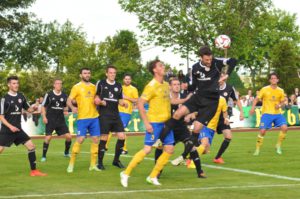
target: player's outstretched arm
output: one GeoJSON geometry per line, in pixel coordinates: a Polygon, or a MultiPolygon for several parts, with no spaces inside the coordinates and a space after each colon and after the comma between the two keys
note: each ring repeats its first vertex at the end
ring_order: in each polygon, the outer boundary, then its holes
{"type": "Polygon", "coordinates": [[[152,133],[153,131],[152,125],[150,123],[146,114],[146,109],[145,111],[144,105],[145,105],[147,101],[145,99],[139,98],[137,105],[139,112],[140,115],[142,120],[143,120],[145,127],[147,132],[152,133]]]}
{"type": "Polygon", "coordinates": [[[259,103],[257,102],[261,100],[257,97],[253,100],[253,101],[251,109],[249,113],[251,114],[249,115],[253,115],[255,111],[256,104],[259,103]]]}

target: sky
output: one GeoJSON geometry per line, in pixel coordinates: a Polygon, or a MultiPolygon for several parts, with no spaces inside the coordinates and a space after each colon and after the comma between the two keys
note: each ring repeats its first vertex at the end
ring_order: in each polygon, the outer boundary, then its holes
{"type": "MultiPolygon", "coordinates": [[[[117,0],[37,0],[28,10],[36,14],[36,16],[46,22],[57,20],[59,23],[63,23],[67,20],[71,21],[76,27],[81,26],[83,31],[86,32],[88,40],[97,43],[103,41],[108,36],[113,36],[119,30],[126,29],[135,32],[139,39],[142,34],[138,27],[138,19],[136,15],[128,13],[122,10],[117,0]]],[[[155,58],[157,55],[163,61],[180,70],[186,71],[186,60],[181,58],[179,54],[174,54],[170,49],[166,49],[166,52],[162,47],[151,45],[153,46],[142,46],[141,49],[142,62],[144,63],[155,58]]],[[[293,13],[297,13],[298,18],[297,22],[300,27],[300,0],[273,0],[274,5],[278,8],[293,13]]],[[[196,60],[197,58],[192,56],[191,59],[196,60]]]]}

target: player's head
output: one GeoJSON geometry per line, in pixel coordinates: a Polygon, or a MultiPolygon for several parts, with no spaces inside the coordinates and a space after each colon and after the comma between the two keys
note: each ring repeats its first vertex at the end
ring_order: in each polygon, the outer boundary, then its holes
{"type": "Polygon", "coordinates": [[[53,85],[54,90],[60,92],[62,89],[62,80],[60,78],[56,78],[55,80],[54,78],[53,85]]]}
{"type": "Polygon", "coordinates": [[[180,86],[181,90],[187,90],[188,88],[187,82],[182,81],[181,83],[180,81],[180,86]]]}
{"type": "Polygon", "coordinates": [[[178,78],[176,77],[171,77],[169,80],[169,84],[171,92],[178,93],[180,92],[180,82],[178,78]]]}
{"type": "Polygon", "coordinates": [[[111,65],[110,65],[106,67],[106,76],[108,80],[112,82],[115,81],[116,77],[117,69],[115,66],[111,65]]]}
{"type": "Polygon", "coordinates": [[[165,68],[164,64],[159,60],[157,59],[155,60],[150,62],[148,66],[148,69],[150,73],[154,76],[161,76],[161,77],[165,75],[165,68]]]}
{"type": "Polygon", "coordinates": [[[82,81],[86,82],[90,82],[91,74],[91,70],[88,68],[81,68],[80,71],[80,77],[82,81]]]}
{"type": "Polygon", "coordinates": [[[269,74],[269,81],[271,85],[277,85],[277,84],[279,81],[279,77],[277,73],[273,72],[269,74]]]}
{"type": "Polygon", "coordinates": [[[207,46],[203,46],[199,49],[199,53],[200,59],[202,64],[208,67],[210,67],[212,63],[212,59],[213,57],[211,49],[207,46]]]}
{"type": "Polygon", "coordinates": [[[123,83],[127,86],[129,86],[131,84],[132,78],[130,74],[125,74],[123,79],[123,83]]]}
{"type": "Polygon", "coordinates": [[[7,83],[9,90],[9,91],[13,92],[17,92],[19,89],[19,78],[16,76],[9,76],[7,79],[7,83]]]}

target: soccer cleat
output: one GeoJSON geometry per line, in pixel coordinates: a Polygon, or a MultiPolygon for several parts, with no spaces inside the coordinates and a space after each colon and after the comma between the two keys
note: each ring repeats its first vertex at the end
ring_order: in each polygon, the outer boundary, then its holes
{"type": "Polygon", "coordinates": [[[151,178],[149,175],[146,179],[146,182],[150,184],[157,185],[155,186],[160,186],[161,185],[158,180],[157,178],[151,178]]]}
{"type": "Polygon", "coordinates": [[[120,181],[122,186],[126,188],[127,186],[128,188],[128,178],[131,176],[129,176],[124,173],[124,172],[123,170],[120,174],[120,181]]]}
{"type": "Polygon", "coordinates": [[[123,150],[122,153],[124,155],[128,154],[128,151],[123,150]]]}
{"type": "Polygon", "coordinates": [[[157,148],[162,146],[163,145],[161,140],[159,139],[155,140],[157,141],[152,145],[152,147],[157,148]]]}
{"type": "Polygon", "coordinates": [[[41,160],[41,162],[46,162],[46,157],[42,157],[41,160]]]}
{"type": "Polygon", "coordinates": [[[212,161],[217,164],[224,164],[225,163],[222,157],[215,159],[212,161]]]}
{"type": "Polygon", "coordinates": [[[47,176],[47,174],[46,173],[42,173],[42,172],[36,169],[37,170],[31,170],[30,175],[30,176],[34,177],[35,176],[47,176]]]}
{"type": "Polygon", "coordinates": [[[74,169],[74,165],[69,164],[67,169],[67,173],[73,173],[74,169]]]}
{"type": "Polygon", "coordinates": [[[99,170],[105,170],[105,166],[104,168],[103,164],[98,164],[97,167],[99,170]]]}
{"type": "Polygon", "coordinates": [[[282,155],[282,150],[280,146],[276,146],[276,153],[280,155],[282,155]]]}
{"type": "Polygon", "coordinates": [[[184,160],[183,156],[180,156],[175,159],[171,161],[171,163],[172,165],[177,166],[183,163],[184,161],[184,160]]]}
{"type": "Polygon", "coordinates": [[[115,162],[113,162],[112,165],[117,167],[120,168],[125,168],[125,166],[119,161],[115,162]]]}
{"type": "Polygon", "coordinates": [[[191,160],[190,160],[186,162],[187,164],[187,168],[190,169],[195,169],[196,167],[193,161],[191,160]]]}
{"type": "Polygon", "coordinates": [[[256,156],[258,156],[260,152],[260,150],[258,149],[256,149],[253,155],[256,156]]]}
{"type": "Polygon", "coordinates": [[[207,177],[203,171],[202,171],[198,174],[198,178],[207,178],[207,177]]]}
{"type": "Polygon", "coordinates": [[[67,153],[64,153],[64,157],[69,158],[71,157],[71,154],[67,153]]]}
{"type": "Polygon", "coordinates": [[[90,166],[89,169],[89,171],[98,171],[96,172],[101,171],[103,170],[101,170],[96,166],[90,166]]]}

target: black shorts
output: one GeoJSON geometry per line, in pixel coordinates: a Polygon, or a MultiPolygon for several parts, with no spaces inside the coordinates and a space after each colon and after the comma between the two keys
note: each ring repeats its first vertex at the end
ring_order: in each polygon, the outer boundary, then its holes
{"type": "Polygon", "coordinates": [[[20,144],[25,144],[29,139],[30,141],[30,137],[21,129],[20,131],[15,133],[10,131],[3,132],[2,130],[0,133],[0,146],[9,147],[13,144],[17,145],[16,146],[20,144]]]}
{"type": "Polygon", "coordinates": [[[230,125],[228,125],[224,124],[224,118],[222,117],[220,117],[217,128],[217,134],[223,134],[223,130],[231,129],[230,125]]]}
{"type": "Polygon", "coordinates": [[[217,110],[219,101],[219,98],[208,98],[195,94],[187,101],[184,104],[188,109],[190,113],[197,112],[198,112],[198,114],[196,120],[200,122],[201,124],[206,125],[209,123],[209,122],[214,116],[217,110]]]}
{"type": "Polygon", "coordinates": [[[184,142],[189,139],[191,135],[189,130],[188,130],[187,126],[183,124],[184,125],[176,125],[173,130],[175,143],[182,142],[184,142]]]}
{"type": "Polygon", "coordinates": [[[105,116],[101,116],[99,117],[100,125],[101,135],[104,134],[109,134],[109,132],[124,132],[124,129],[123,124],[119,116],[114,118],[105,116]]]}
{"type": "Polygon", "coordinates": [[[63,121],[59,123],[55,122],[48,121],[48,123],[46,125],[45,134],[48,136],[53,134],[53,132],[54,130],[56,134],[60,136],[65,134],[70,132],[69,131],[69,130],[65,122],[65,120],[63,120],[63,121]]]}

